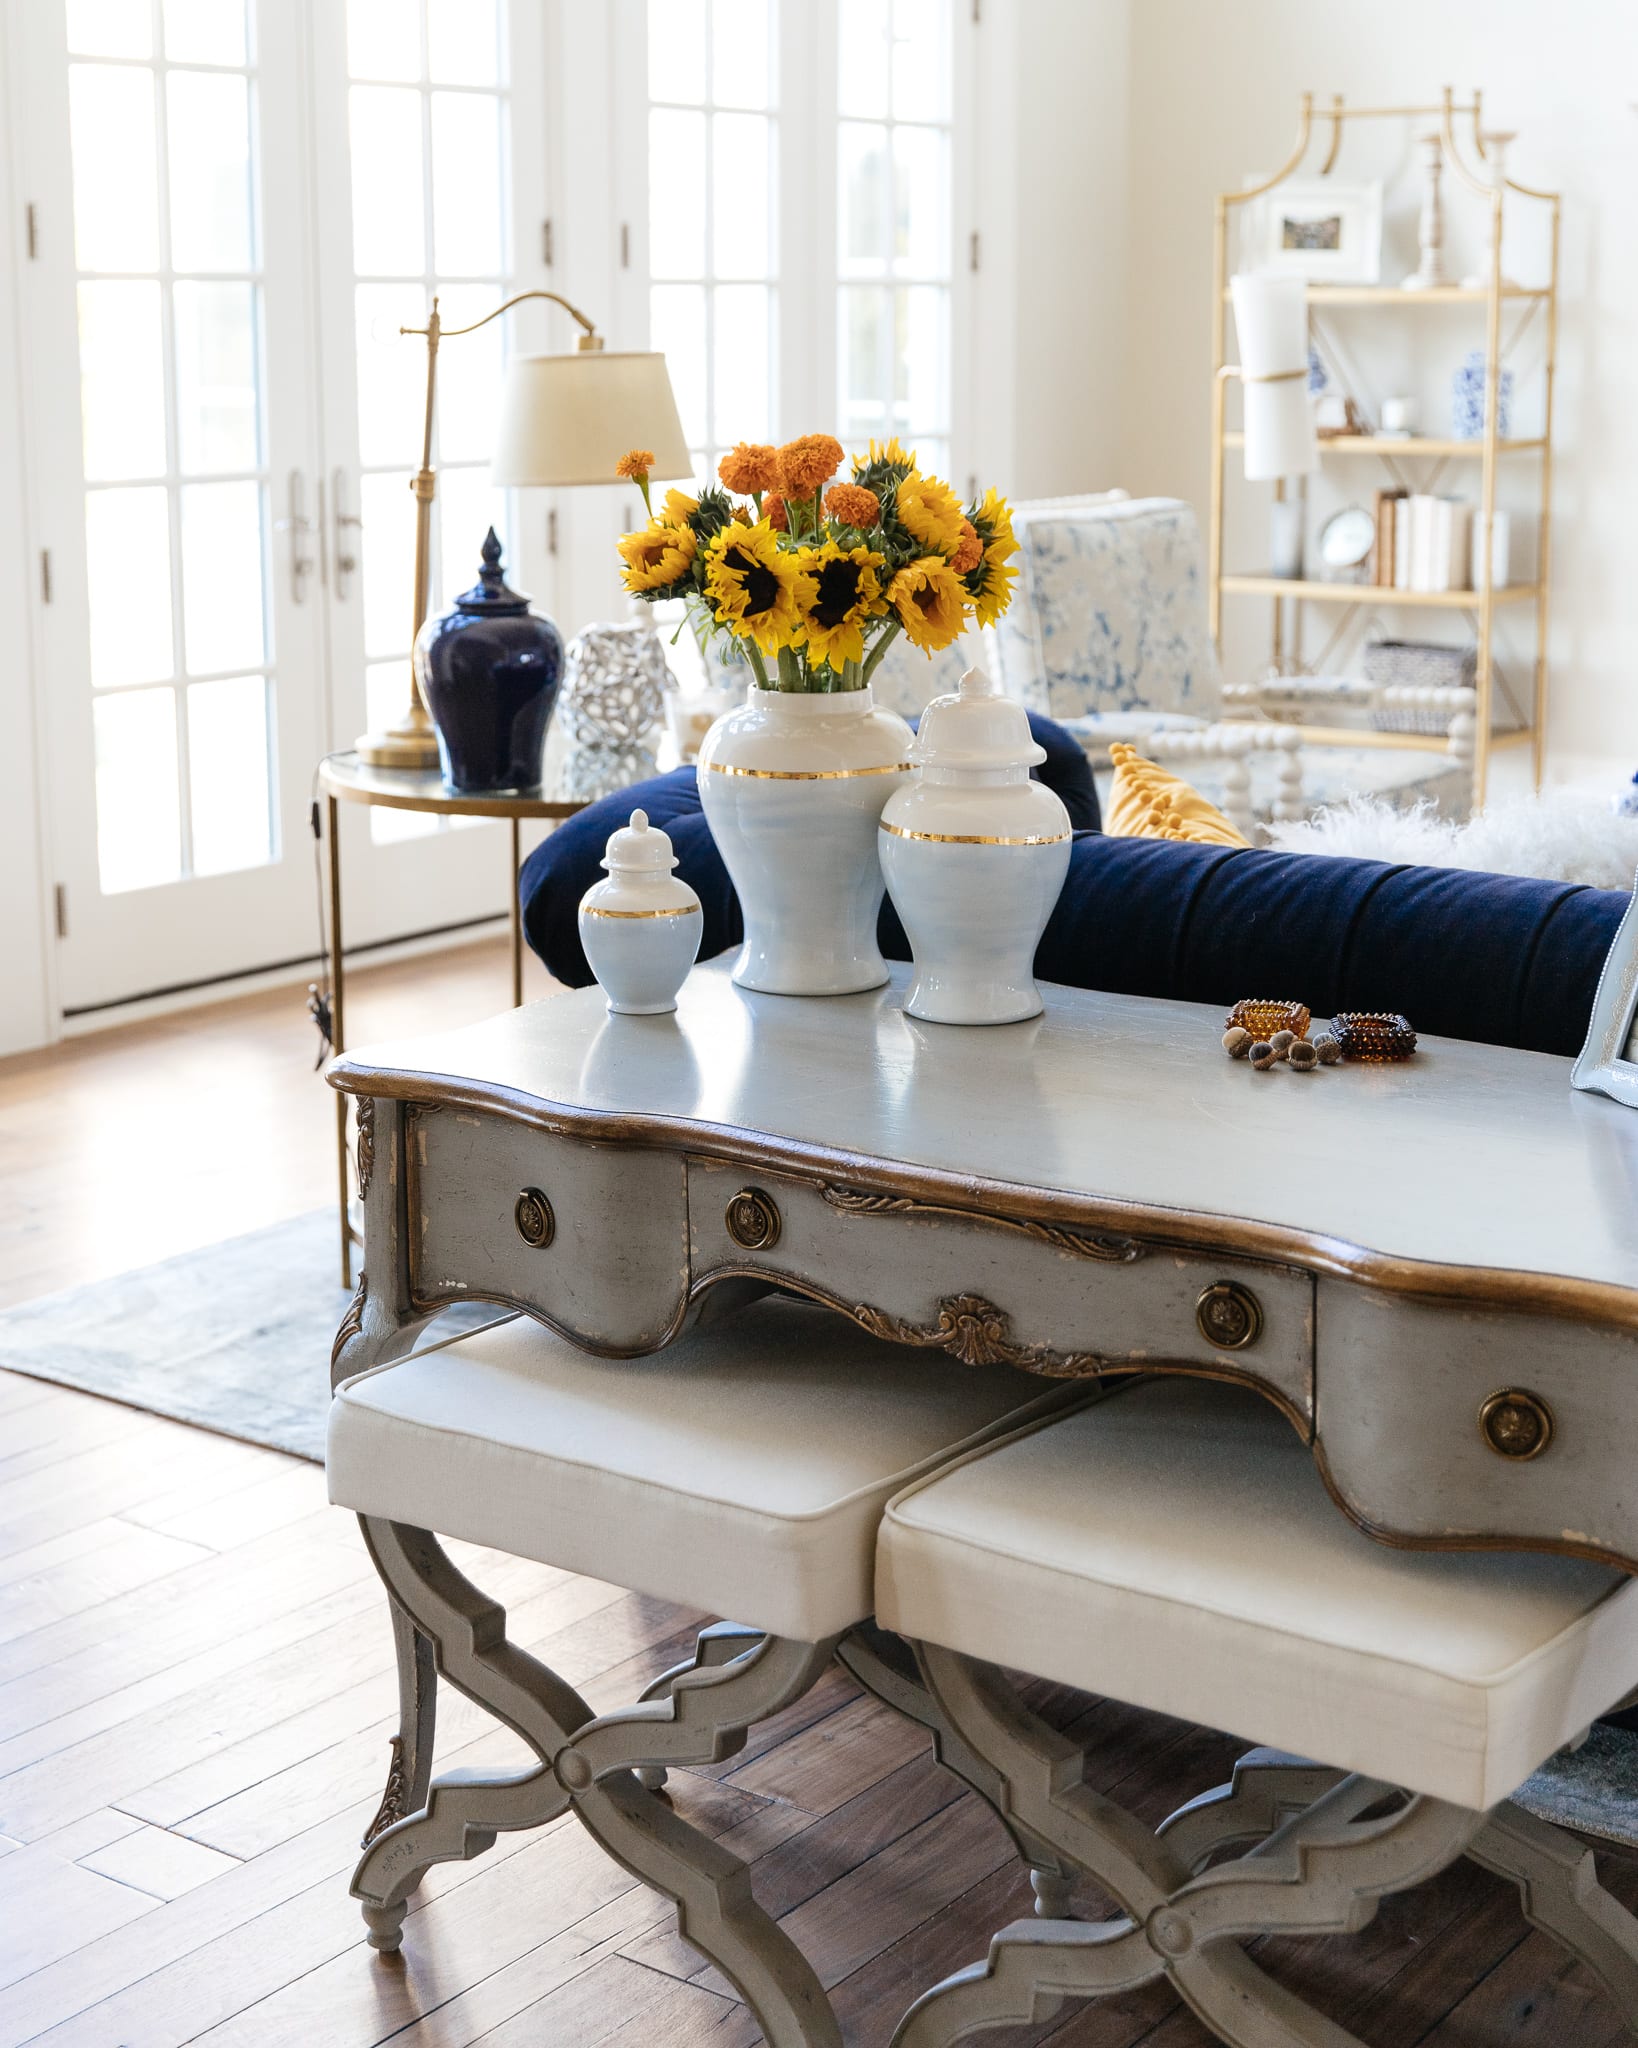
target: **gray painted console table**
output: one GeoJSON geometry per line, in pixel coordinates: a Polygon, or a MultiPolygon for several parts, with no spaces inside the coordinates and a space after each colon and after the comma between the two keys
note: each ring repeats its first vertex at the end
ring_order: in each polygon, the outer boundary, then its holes
{"type": "MultiPolygon", "coordinates": [[[[1051,988],[1044,1018],[994,1031],[923,1025],[902,1013],[905,969],[871,995],[804,1001],[739,992],[720,961],[694,971],[672,1018],[611,1018],[593,987],[455,1031],[347,1054],[329,1078],[357,1101],[367,1267],[334,1346],[336,1380],[400,1354],[446,1305],[480,1299],[528,1314],[593,1352],[658,1351],[698,1317],[776,1285],[827,1303],[884,1338],[1066,1379],[1139,1369],[1238,1381],[1271,1400],[1304,1438],[1340,1511],[1391,1545],[1570,1552],[1638,1571],[1638,1116],[1569,1086],[1569,1060],[1435,1039],[1408,1065],[1258,1073],[1220,1053],[1220,1010],[1051,988]]],[[[395,1592],[403,1714],[388,1791],[370,1837],[407,1834],[418,1860],[476,1852],[493,1834],[414,1830],[430,1772],[434,1646],[408,1610],[444,1613],[444,1648],[477,1616],[410,1560],[377,1559],[395,1592]]],[[[883,1642],[841,1649],[864,1681],[927,1720],[926,1699],[883,1642]]],[[[354,1886],[390,1946],[404,1888],[364,1881],[354,1886]]]]}

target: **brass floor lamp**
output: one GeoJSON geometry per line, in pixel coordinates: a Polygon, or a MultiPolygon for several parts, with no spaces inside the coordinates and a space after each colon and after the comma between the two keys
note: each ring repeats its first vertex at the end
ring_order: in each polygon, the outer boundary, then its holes
{"type": "MultiPolygon", "coordinates": [[[[429,606],[431,522],[437,479],[431,462],[438,352],[442,340],[472,333],[526,300],[544,300],[563,307],[580,326],[575,352],[516,355],[508,365],[491,479],[497,484],[557,487],[613,483],[618,457],[635,446],[653,450],[655,476],[685,478],[693,468],[662,353],[607,351],[594,323],[560,294],[538,288],[514,295],[475,323],[453,329],[442,326],[435,295],[427,325],[399,330],[426,340],[426,380],[421,462],[411,484],[416,501],[412,651],[418,640],[429,606]]],[[[410,703],[395,724],[357,740],[358,758],[372,767],[424,771],[440,765],[436,733],[424,702],[412,653],[410,703]]]]}

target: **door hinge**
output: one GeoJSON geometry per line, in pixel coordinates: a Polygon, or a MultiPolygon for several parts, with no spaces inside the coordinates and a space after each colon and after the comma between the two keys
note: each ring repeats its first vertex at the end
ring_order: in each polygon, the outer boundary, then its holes
{"type": "Polygon", "coordinates": [[[558,552],[558,516],[556,508],[548,509],[546,524],[546,544],[548,555],[555,557],[558,552]]]}
{"type": "Polygon", "coordinates": [[[630,224],[622,222],[620,229],[620,268],[629,270],[630,264],[630,224]]]}
{"type": "Polygon", "coordinates": [[[982,0],[971,0],[971,22],[977,26],[981,21],[981,14],[982,0]]]}
{"type": "Polygon", "coordinates": [[[27,255],[29,260],[38,260],[39,252],[39,230],[38,209],[36,203],[28,202],[25,210],[27,255]]]}
{"type": "Polygon", "coordinates": [[[980,270],[980,233],[975,230],[970,233],[969,250],[969,270],[975,273],[980,270]]]}
{"type": "Polygon", "coordinates": [[[554,242],[553,221],[548,218],[541,223],[541,259],[544,267],[551,268],[554,264],[554,242]]]}
{"type": "Polygon", "coordinates": [[[40,586],[42,603],[50,605],[53,600],[51,557],[48,549],[42,549],[40,553],[40,586]]]}
{"type": "Polygon", "coordinates": [[[68,906],[66,885],[58,883],[54,886],[54,911],[56,935],[59,939],[65,939],[68,935],[68,906]]]}

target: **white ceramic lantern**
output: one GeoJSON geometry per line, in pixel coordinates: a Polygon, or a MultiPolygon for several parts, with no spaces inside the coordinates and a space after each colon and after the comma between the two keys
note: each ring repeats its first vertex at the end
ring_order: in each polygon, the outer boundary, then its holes
{"type": "Polygon", "coordinates": [[[1001,695],[985,674],[975,668],[962,677],[959,690],[928,703],[912,751],[916,779],[896,792],[882,813],[878,842],[887,887],[911,943],[915,971],[905,1007],[913,1016],[949,1024],[998,1024],[1032,1018],[1044,1008],[1033,974],[1034,952],[1065,880],[1072,838],[1068,813],[1057,795],[1029,777],[1030,768],[1045,759],[1021,706],[1001,695]]]}
{"type": "Polygon", "coordinates": [[[629,824],[609,837],[603,862],[608,878],[594,885],[582,899],[577,920],[586,957],[615,1014],[659,1014],[675,1010],[677,994],[697,956],[704,926],[698,894],[671,871],[678,865],[669,837],[640,810],[632,811],[629,824]]]}

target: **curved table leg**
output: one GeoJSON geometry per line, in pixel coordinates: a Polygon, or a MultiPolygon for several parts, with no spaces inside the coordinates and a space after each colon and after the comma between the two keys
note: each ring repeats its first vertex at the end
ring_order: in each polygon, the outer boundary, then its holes
{"type": "Polygon", "coordinates": [[[1630,2031],[1638,2035],[1638,1922],[1598,1881],[1594,1852],[1572,1837],[1507,1801],[1495,1809],[1467,1852],[1473,1860],[1517,1885],[1525,1917],[1581,1961],[1609,1992],[1630,2031]]]}
{"type": "Polygon", "coordinates": [[[961,1742],[995,1769],[1006,1810],[1023,1826],[1096,1880],[1126,1908],[1127,1918],[1099,1924],[1038,1920],[1017,1921],[996,1935],[987,1960],[944,1981],[910,2009],[894,2039],[894,2048],[941,2048],[990,2028],[1042,2019],[1064,1998],[1104,1995],[1165,1976],[1197,2016],[1232,2048],[1359,2048],[1357,2038],[1268,1977],[1238,1944],[1259,1933],[1356,1931],[1368,1923],[1383,1895],[1415,1885],[1456,1859],[1486,1824],[1485,1816],[1426,1797],[1407,1797],[1378,1819],[1360,1818],[1395,1794],[1394,1788],[1362,1777],[1329,1775],[1320,1796],[1241,1857],[1195,1875],[1195,1851],[1206,1852],[1210,1832],[1244,1834],[1251,1816],[1215,1810],[1233,1802],[1220,1796],[1203,1823],[1177,1816],[1168,1842],[1083,1784],[1079,1754],[1028,1710],[1003,1673],[933,1646],[917,1646],[929,1690],[961,1742]]]}
{"type": "Polygon", "coordinates": [[[622,1867],[675,1902],[680,1932],[743,1994],[772,2048],[840,2048],[840,2035],[822,1987],[804,1956],[753,1898],[747,1865],[677,1815],[637,1781],[636,1770],[719,1761],[742,1748],[749,1726],[800,1697],[827,1666],[836,1645],[723,1632],[704,1651],[729,1661],[697,1664],[670,1678],[666,1694],[597,1718],[574,1688],[505,1637],[505,1611],[463,1576],[431,1533],[386,1520],[360,1516],[364,1537],[397,1610],[432,1648],[437,1673],[521,1737],[539,1761],[531,1770],[494,1776],[454,1771],[430,1783],[423,1805],[373,1835],[353,1877],[373,1946],[397,1948],[409,1897],[432,1862],[474,1857],[492,1844],[497,1832],[539,1826],[570,1809],[622,1867]]]}
{"type": "Polygon", "coordinates": [[[1067,1916],[1075,1877],[1074,1868],[1009,1809],[999,1772],[960,1738],[923,1680],[910,1643],[872,1622],[850,1631],[837,1646],[837,1659],[866,1691],[929,1731],[935,1758],[988,1804],[1011,1838],[1022,1861],[1029,1867],[1038,1915],[1047,1919],[1067,1916]]]}

